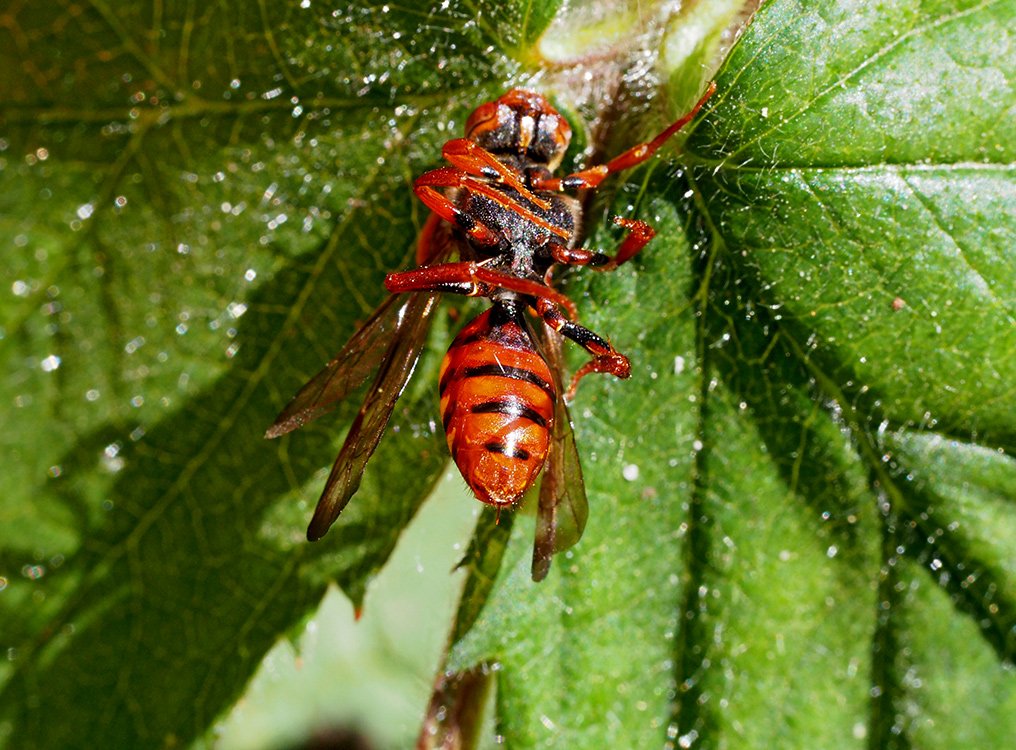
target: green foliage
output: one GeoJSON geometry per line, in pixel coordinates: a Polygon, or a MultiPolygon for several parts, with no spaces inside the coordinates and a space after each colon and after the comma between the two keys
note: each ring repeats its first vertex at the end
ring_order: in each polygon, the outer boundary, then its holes
{"type": "MultiPolygon", "coordinates": [[[[576,273],[566,281],[584,320],[633,359],[631,382],[586,378],[572,407],[592,510],[586,534],[538,586],[528,579],[533,519],[520,514],[498,564],[504,532],[490,533],[491,554],[472,557],[448,666],[496,665],[498,729],[512,747],[1001,747],[1016,731],[1011,661],[1016,647],[1016,464],[1016,256],[1013,2],[773,2],[763,7],[717,75],[718,90],[682,147],[625,179],[611,200],[614,213],[646,217],[660,233],[643,256],[612,274],[576,273]]],[[[356,497],[326,539],[310,546],[302,532],[354,404],[280,442],[260,439],[275,413],[381,299],[384,272],[408,265],[425,212],[408,190],[476,103],[525,80],[556,4],[477,2],[407,6],[363,2],[333,10],[320,4],[16,6],[0,27],[0,241],[6,250],[0,293],[4,472],[0,473],[1,740],[11,747],[158,747],[193,743],[237,697],[269,648],[311,613],[333,579],[356,604],[442,471],[446,453],[435,423],[434,373],[448,335],[444,316],[356,497]]],[[[696,99],[737,2],[696,6],[667,19],[659,47],[663,97],[643,117],[605,109],[617,145],[634,142],[696,99]]],[[[613,247],[618,235],[593,213],[590,246],[613,247]]],[[[547,82],[564,107],[576,106],[567,76],[547,82]]]]}

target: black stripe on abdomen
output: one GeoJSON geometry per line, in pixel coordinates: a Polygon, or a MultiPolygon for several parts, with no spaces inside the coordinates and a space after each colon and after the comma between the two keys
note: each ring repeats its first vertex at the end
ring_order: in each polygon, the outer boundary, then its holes
{"type": "Polygon", "coordinates": [[[489,401],[474,405],[469,409],[472,414],[491,414],[496,413],[525,419],[545,428],[547,424],[546,419],[533,409],[517,399],[513,398],[502,399],[489,401]]]}
{"type": "Polygon", "coordinates": [[[526,369],[501,365],[497,363],[489,364],[471,367],[465,369],[462,376],[466,378],[492,376],[501,377],[528,382],[538,387],[546,393],[551,399],[555,399],[555,392],[553,386],[535,373],[526,369]]]}
{"type": "Polygon", "coordinates": [[[523,448],[519,446],[509,449],[509,447],[503,443],[497,442],[489,442],[483,446],[489,452],[496,453],[504,455],[509,458],[526,461],[530,458],[530,453],[523,448]]]}

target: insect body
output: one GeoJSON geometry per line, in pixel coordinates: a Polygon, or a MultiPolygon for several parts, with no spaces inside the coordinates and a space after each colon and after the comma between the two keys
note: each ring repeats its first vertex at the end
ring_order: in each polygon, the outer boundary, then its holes
{"type": "Polygon", "coordinates": [[[630,361],[603,338],[578,324],[575,304],[549,283],[554,265],[589,265],[603,270],[615,268],[637,254],[655,234],[643,221],[614,218],[628,233],[613,257],[577,246],[581,203],[562,191],[595,188],[608,175],[643,162],[694,116],[714,90],[713,84],[692,110],[649,142],[637,145],[609,162],[558,178],[554,177],[572,136],[568,122],[538,93],[516,89],[476,109],[466,122],[466,137],[446,142],[442,154],[451,165],[427,172],[414,182],[414,192],[432,211],[417,244],[418,269],[390,274],[384,284],[392,294],[336,357],[297,394],[265,435],[279,437],[321,415],[377,370],[375,380],[337,458],[307,533],[311,540],[322,537],[357,489],[363,468],[379,442],[395,404],[416,364],[438,293],[488,297],[492,306],[466,326],[453,342],[443,362],[440,379],[441,413],[451,455],[477,498],[500,509],[515,505],[546,466],[538,507],[533,578],[546,576],[552,555],[578,541],[588,513],[580,466],[565,402],[559,336],[573,340],[592,356],[573,376],[566,397],[570,399],[580,379],[593,371],[629,378],[630,361]],[[536,331],[531,330],[525,312],[540,319],[536,331]]]}
{"type": "Polygon", "coordinates": [[[441,413],[451,454],[467,483],[481,501],[497,506],[513,505],[532,484],[543,467],[550,447],[550,433],[558,394],[550,368],[535,347],[517,302],[510,299],[497,299],[492,308],[467,325],[453,342],[443,362],[439,384],[441,413]]]}

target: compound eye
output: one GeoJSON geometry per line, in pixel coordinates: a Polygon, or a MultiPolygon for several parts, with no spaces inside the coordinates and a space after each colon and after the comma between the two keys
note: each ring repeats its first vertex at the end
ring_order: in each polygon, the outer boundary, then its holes
{"type": "Polygon", "coordinates": [[[496,128],[498,124],[498,112],[499,108],[497,102],[488,102],[475,109],[466,121],[465,132],[467,138],[471,138],[483,132],[496,128]]]}
{"type": "Polygon", "coordinates": [[[553,137],[558,150],[563,153],[569,146],[572,135],[571,129],[566,119],[559,115],[552,117],[556,120],[553,137]]]}
{"type": "Polygon", "coordinates": [[[560,163],[568,147],[571,137],[571,129],[564,117],[556,114],[545,114],[541,117],[538,136],[530,148],[530,154],[536,160],[546,165],[549,169],[554,170],[560,163]]]}

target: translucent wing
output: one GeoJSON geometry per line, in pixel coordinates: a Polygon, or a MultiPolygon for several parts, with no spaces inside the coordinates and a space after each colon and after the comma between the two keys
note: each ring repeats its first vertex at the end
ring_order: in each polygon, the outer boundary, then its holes
{"type": "Polygon", "coordinates": [[[299,428],[326,413],[364,382],[371,373],[377,369],[389,350],[393,339],[401,335],[410,323],[413,315],[417,315],[428,295],[392,295],[376,309],[372,316],[353,336],[340,352],[295,395],[265,434],[265,438],[275,438],[299,428]]]}
{"type": "Polygon", "coordinates": [[[378,445],[395,405],[414,369],[422,349],[430,318],[436,305],[438,294],[410,294],[396,331],[382,357],[379,371],[352,425],[335,462],[308,529],[307,538],[312,541],[321,538],[334,522],[358,488],[366,463],[378,445]]]}
{"type": "Polygon", "coordinates": [[[588,505],[580,462],[569,412],[563,396],[561,342],[560,336],[543,324],[544,333],[542,349],[554,376],[558,397],[555,410],[551,447],[540,489],[532,565],[532,579],[537,582],[543,580],[549,571],[553,555],[574,545],[582,536],[588,515],[588,505]]]}
{"type": "MultiPolygon", "coordinates": [[[[371,317],[353,336],[338,354],[318,373],[302,387],[276,419],[264,436],[269,439],[279,437],[303,426],[329,411],[366,380],[388,355],[393,339],[404,335],[425,308],[429,311],[433,306],[426,303],[429,295],[420,293],[408,295],[392,295],[375,310],[371,317]]],[[[417,256],[421,264],[445,262],[454,247],[448,226],[432,214],[425,224],[419,239],[417,256]]]]}
{"type": "MultiPolygon", "coordinates": [[[[438,294],[420,292],[403,295],[391,295],[333,359],[303,387],[280,414],[266,433],[266,438],[274,438],[299,428],[329,411],[377,369],[375,378],[339,452],[307,532],[308,540],[316,540],[325,534],[358,488],[365,465],[377,447],[396,403],[415,369],[438,298],[438,294]]],[[[420,237],[417,256],[422,264],[444,262],[455,247],[448,226],[433,215],[428,218],[420,237]]]]}

